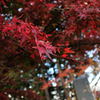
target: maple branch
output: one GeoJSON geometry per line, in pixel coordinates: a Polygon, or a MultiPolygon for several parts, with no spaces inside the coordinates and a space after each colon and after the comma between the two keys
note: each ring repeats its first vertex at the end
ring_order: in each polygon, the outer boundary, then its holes
{"type": "Polygon", "coordinates": [[[95,39],[91,38],[93,39],[85,38],[87,39],[83,39],[73,40],[69,42],[69,46],[72,47],[78,47],[82,45],[93,45],[100,44],[100,38],[95,39]]]}
{"type": "Polygon", "coordinates": [[[19,44],[15,39],[9,36],[5,37],[13,41],[16,45],[17,46],[23,51],[27,53],[27,54],[31,54],[28,50],[21,46],[19,44]]]}

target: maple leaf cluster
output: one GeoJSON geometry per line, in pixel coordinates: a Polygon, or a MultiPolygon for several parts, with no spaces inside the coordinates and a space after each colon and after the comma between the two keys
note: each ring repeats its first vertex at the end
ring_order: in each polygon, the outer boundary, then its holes
{"type": "Polygon", "coordinates": [[[2,31],[2,39],[5,39],[10,38],[8,39],[13,41],[11,42],[16,42],[18,46],[22,47],[23,48],[29,52],[32,58],[34,58],[34,57],[39,55],[37,54],[41,54],[39,56],[42,58],[40,59],[44,59],[46,55],[47,56],[50,58],[50,54],[54,54],[52,53],[56,52],[56,48],[52,46],[48,40],[46,39],[48,38],[46,34],[40,30],[37,26],[32,25],[32,23],[23,22],[23,21],[16,19],[18,18],[14,18],[10,21],[6,21],[2,27],[3,27],[1,31],[2,31]]]}

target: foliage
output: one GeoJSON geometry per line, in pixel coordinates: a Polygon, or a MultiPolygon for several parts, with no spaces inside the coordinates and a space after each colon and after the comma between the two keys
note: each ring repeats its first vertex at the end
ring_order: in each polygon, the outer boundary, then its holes
{"type": "MultiPolygon", "coordinates": [[[[97,49],[98,55],[100,52],[99,48],[100,40],[100,1],[98,0],[1,0],[0,3],[0,59],[0,89],[2,97],[7,98],[4,95],[5,92],[10,92],[6,89],[12,89],[10,93],[14,96],[19,98],[20,92],[27,98],[31,96],[26,96],[26,92],[33,95],[32,100],[36,100],[38,91],[41,96],[44,96],[44,93],[40,90],[41,86],[42,86],[42,89],[46,89],[51,86],[52,82],[56,82],[59,84],[58,80],[60,79],[65,81],[65,77],[69,76],[70,77],[67,83],[71,82],[74,78],[74,75],[78,76],[84,73],[84,71],[90,63],[86,54],[87,50],[97,49]],[[55,76],[55,80],[46,82],[49,79],[45,77],[47,70],[47,66],[45,66],[46,61],[52,65],[58,64],[58,68],[59,72],[55,76]],[[25,92],[23,89],[30,86],[32,84],[34,92],[30,89],[25,92]],[[63,63],[65,67],[62,71],[60,64],[63,63]],[[52,60],[54,57],[58,61],[54,63],[52,60]],[[39,78],[38,74],[42,74],[42,77],[39,78]],[[65,65],[66,60],[69,62],[65,65]],[[45,83],[43,87],[41,83],[45,83]]],[[[63,86],[66,82],[63,82],[63,86]]]]}

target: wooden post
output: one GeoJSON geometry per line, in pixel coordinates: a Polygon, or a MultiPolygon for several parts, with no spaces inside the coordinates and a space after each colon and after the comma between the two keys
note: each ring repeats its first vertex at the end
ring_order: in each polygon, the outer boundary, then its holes
{"type": "Polygon", "coordinates": [[[76,94],[77,100],[95,100],[90,89],[88,81],[86,77],[81,77],[75,80],[74,81],[74,85],[76,94]]]}

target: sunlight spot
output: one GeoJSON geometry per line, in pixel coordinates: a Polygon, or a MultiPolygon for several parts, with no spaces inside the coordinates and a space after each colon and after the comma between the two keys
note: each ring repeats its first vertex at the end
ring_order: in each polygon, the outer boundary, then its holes
{"type": "Polygon", "coordinates": [[[24,98],[24,96],[21,96],[21,98],[24,98]]]}
{"type": "Polygon", "coordinates": [[[8,97],[11,98],[12,97],[11,94],[8,94],[8,97]]]}
{"type": "Polygon", "coordinates": [[[19,8],[18,11],[21,12],[23,8],[19,8]]]}

